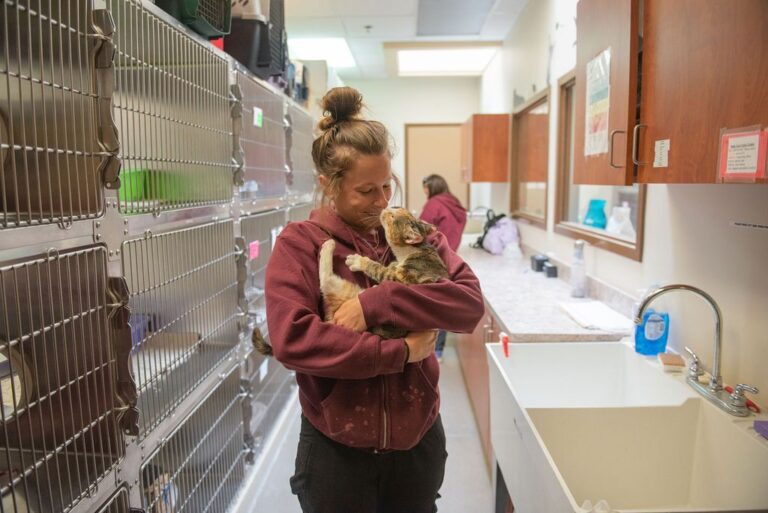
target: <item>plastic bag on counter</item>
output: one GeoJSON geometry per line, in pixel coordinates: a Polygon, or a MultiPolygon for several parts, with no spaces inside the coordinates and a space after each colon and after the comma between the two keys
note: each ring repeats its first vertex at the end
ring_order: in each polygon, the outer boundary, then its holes
{"type": "Polygon", "coordinates": [[[503,214],[496,215],[491,209],[487,214],[487,220],[485,224],[483,233],[472,247],[478,248],[482,248],[491,253],[497,255],[502,254],[507,246],[511,244],[519,247],[520,240],[517,226],[513,220],[503,214]]]}

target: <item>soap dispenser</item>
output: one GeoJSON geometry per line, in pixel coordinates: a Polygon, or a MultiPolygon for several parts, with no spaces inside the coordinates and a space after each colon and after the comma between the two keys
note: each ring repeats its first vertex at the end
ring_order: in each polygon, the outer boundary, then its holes
{"type": "Polygon", "coordinates": [[[586,272],[585,268],[584,251],[585,241],[581,240],[576,240],[574,243],[574,250],[573,259],[571,267],[571,296],[580,298],[586,296],[587,291],[586,272]]]}

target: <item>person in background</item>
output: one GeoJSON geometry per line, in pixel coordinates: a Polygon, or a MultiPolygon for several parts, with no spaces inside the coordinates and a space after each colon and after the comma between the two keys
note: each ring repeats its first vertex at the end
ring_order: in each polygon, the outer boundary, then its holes
{"type": "MultiPolygon", "coordinates": [[[[458,250],[463,232],[467,221],[467,212],[458,199],[450,192],[447,182],[441,175],[431,174],[422,180],[423,189],[428,198],[419,217],[424,221],[435,225],[445,236],[451,248],[454,252],[458,250]]],[[[441,363],[447,334],[446,330],[439,330],[435,350],[438,359],[441,363]]]]}
{"type": "Polygon", "coordinates": [[[427,237],[445,263],[449,277],[434,283],[409,286],[389,280],[376,285],[362,273],[353,273],[344,263],[347,255],[362,254],[385,265],[395,260],[378,217],[388,205],[396,180],[391,171],[390,135],[382,123],[361,118],[362,95],[351,87],[332,88],[321,101],[325,116],[318,124],[320,133],[311,149],[324,202],[305,221],[289,223],[279,235],[267,266],[265,290],[268,328],[274,357],[287,368],[295,371],[302,413],[301,427],[291,487],[305,513],[434,513],[447,459],[445,432],[440,418],[439,367],[434,352],[437,328],[471,333],[483,315],[484,305],[478,279],[464,261],[451,250],[445,236],[436,231],[427,237]],[[325,321],[318,272],[318,251],[329,237],[335,239],[334,273],[367,288],[355,298],[343,303],[330,322],[325,321]],[[403,339],[384,339],[366,330],[384,323],[410,331],[403,339]]]}

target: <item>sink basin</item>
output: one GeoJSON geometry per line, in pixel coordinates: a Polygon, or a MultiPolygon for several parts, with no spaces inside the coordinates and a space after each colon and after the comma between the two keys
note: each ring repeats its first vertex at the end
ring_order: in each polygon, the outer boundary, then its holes
{"type": "Polygon", "coordinates": [[[510,357],[505,359],[499,344],[488,345],[491,394],[491,437],[495,455],[517,512],[580,512],[584,501],[606,500],[614,510],[625,512],[657,512],[768,511],[768,443],[749,429],[752,419],[740,419],[726,414],[695,393],[681,377],[664,374],[656,364],[635,353],[626,343],[510,345],[510,357]]]}

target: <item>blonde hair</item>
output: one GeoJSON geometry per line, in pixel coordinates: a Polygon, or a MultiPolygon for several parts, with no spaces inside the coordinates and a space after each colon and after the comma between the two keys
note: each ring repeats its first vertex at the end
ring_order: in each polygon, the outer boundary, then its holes
{"type": "MultiPolygon", "coordinates": [[[[328,193],[335,194],[340,190],[340,185],[346,171],[351,168],[361,155],[372,156],[384,155],[391,159],[392,155],[389,132],[381,122],[363,119],[360,115],[363,105],[363,98],[359,91],[350,87],[337,87],[328,91],[321,101],[324,117],[317,123],[320,134],[313,142],[312,157],[318,174],[326,177],[328,185],[322,192],[323,201],[327,200],[328,193]]],[[[399,180],[393,175],[397,190],[400,191],[401,187],[399,180]]]]}

